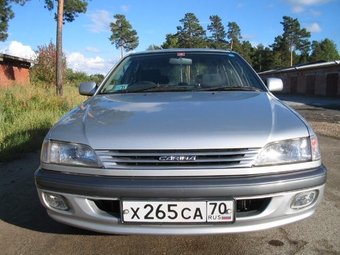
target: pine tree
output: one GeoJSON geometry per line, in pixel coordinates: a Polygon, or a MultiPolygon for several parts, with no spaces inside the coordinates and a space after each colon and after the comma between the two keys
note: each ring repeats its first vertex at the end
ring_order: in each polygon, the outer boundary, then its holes
{"type": "Polygon", "coordinates": [[[207,46],[206,33],[206,32],[200,24],[199,21],[196,16],[192,13],[187,13],[184,18],[179,21],[182,23],[182,26],[178,26],[177,29],[178,42],[177,45],[180,48],[204,48],[207,46]]]}
{"type": "Polygon", "coordinates": [[[217,49],[227,49],[227,43],[226,38],[227,34],[223,25],[220,17],[216,15],[213,15],[209,17],[209,18],[211,22],[208,26],[207,28],[211,33],[211,35],[208,40],[209,42],[209,47],[217,49]]]}
{"type": "Polygon", "coordinates": [[[313,62],[322,60],[325,61],[339,60],[339,52],[337,51],[337,47],[335,43],[331,40],[327,38],[326,39],[319,41],[321,42],[315,41],[312,42],[312,51],[310,59],[313,62]]]}
{"type": "Polygon", "coordinates": [[[10,5],[9,5],[7,0],[0,0],[0,41],[4,41],[7,39],[8,35],[7,30],[8,32],[8,23],[10,19],[14,18],[14,14],[12,10],[10,5]]]}
{"type": "Polygon", "coordinates": [[[125,15],[121,14],[116,14],[115,16],[114,14],[115,22],[110,22],[110,26],[112,34],[110,38],[108,39],[112,42],[110,43],[115,45],[116,49],[121,48],[121,57],[125,56],[124,55],[124,51],[128,52],[129,51],[133,50],[138,47],[139,43],[139,38],[137,34],[136,30],[132,29],[132,28],[131,24],[127,21],[125,15]]]}
{"type": "Polygon", "coordinates": [[[230,39],[230,50],[234,50],[235,51],[240,52],[241,48],[240,38],[241,39],[242,39],[240,26],[238,26],[236,22],[229,22],[227,26],[228,26],[228,30],[227,35],[228,39],[230,39]]]}
{"type": "Polygon", "coordinates": [[[303,54],[307,54],[310,50],[310,43],[308,39],[312,35],[305,28],[301,29],[300,26],[298,19],[294,19],[290,17],[286,16],[283,17],[283,22],[280,22],[283,26],[284,31],[281,38],[281,45],[279,45],[279,49],[280,47],[282,51],[281,54],[282,54],[284,50],[283,48],[289,48],[285,50],[288,50],[290,53],[290,65],[291,67],[294,63],[294,59],[293,58],[295,51],[300,51],[302,55],[303,54]]]}

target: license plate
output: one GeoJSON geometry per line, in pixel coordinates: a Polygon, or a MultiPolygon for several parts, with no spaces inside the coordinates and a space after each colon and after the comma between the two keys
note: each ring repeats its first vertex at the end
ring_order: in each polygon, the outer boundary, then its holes
{"type": "Polygon", "coordinates": [[[195,222],[199,223],[210,222],[234,222],[234,200],[220,201],[147,201],[138,201],[122,200],[122,222],[138,222],[161,223],[176,223],[195,222]]]}

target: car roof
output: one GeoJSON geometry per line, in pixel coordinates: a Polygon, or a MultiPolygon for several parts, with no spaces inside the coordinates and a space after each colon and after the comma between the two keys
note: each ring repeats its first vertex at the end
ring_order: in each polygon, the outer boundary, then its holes
{"type": "Polygon", "coordinates": [[[129,53],[127,56],[135,55],[152,54],[166,53],[177,52],[192,52],[211,53],[228,53],[239,54],[235,52],[234,51],[218,49],[200,48],[169,48],[171,49],[152,50],[143,51],[139,52],[129,53]]]}

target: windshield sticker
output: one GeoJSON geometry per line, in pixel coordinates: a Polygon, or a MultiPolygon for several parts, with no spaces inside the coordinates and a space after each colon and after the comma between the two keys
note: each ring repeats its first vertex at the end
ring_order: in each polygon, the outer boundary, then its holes
{"type": "Polygon", "coordinates": [[[232,57],[236,56],[234,54],[230,54],[229,52],[228,56],[232,57]]]}
{"type": "Polygon", "coordinates": [[[179,57],[184,57],[185,55],[185,53],[183,52],[178,52],[177,55],[179,57]]]}
{"type": "Polygon", "coordinates": [[[125,90],[127,89],[128,85],[129,84],[119,84],[121,85],[116,85],[114,89],[114,91],[125,90]]]}

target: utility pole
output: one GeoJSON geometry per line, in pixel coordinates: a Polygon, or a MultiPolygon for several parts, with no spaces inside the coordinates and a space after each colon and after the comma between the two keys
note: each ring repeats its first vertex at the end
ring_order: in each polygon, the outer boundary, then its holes
{"type": "Polygon", "coordinates": [[[64,0],[58,0],[58,10],[57,29],[57,44],[56,42],[57,48],[57,55],[56,64],[57,62],[56,69],[56,94],[61,96],[62,94],[63,96],[62,79],[62,71],[63,67],[62,58],[62,34],[63,20],[64,0]]]}

